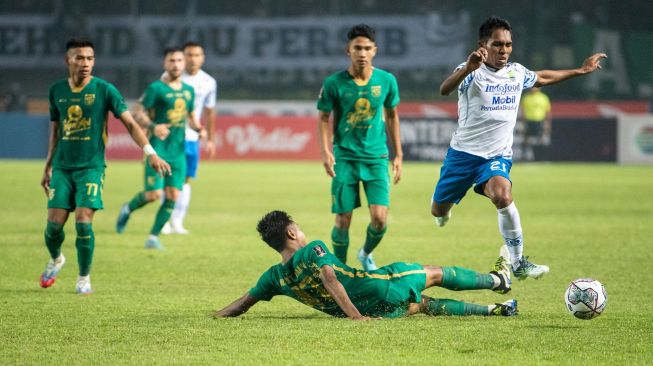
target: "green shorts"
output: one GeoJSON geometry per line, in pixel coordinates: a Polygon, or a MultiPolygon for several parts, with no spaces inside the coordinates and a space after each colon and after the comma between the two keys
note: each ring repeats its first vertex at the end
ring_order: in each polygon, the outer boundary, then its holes
{"type": "Polygon", "coordinates": [[[335,271],[353,278],[351,282],[347,283],[347,291],[353,303],[363,315],[374,317],[394,318],[406,316],[410,304],[420,302],[422,298],[422,293],[426,285],[426,271],[422,265],[415,263],[396,262],[368,272],[358,271],[351,272],[345,269],[334,266],[335,271]]]}
{"type": "Polygon", "coordinates": [[[183,185],[186,178],[186,172],[187,168],[185,156],[184,159],[176,161],[167,161],[170,165],[172,174],[161,177],[149,164],[149,158],[145,160],[145,174],[144,181],[145,191],[161,190],[165,187],[174,187],[180,190],[183,188],[183,185]]]}
{"type": "Polygon", "coordinates": [[[48,208],[58,208],[73,211],[78,207],[90,208],[96,210],[103,209],[103,204],[102,197],[104,182],[104,168],[70,169],[72,170],[53,168],[48,197],[48,208]]]}
{"type": "Polygon", "coordinates": [[[346,213],[351,212],[356,208],[361,206],[359,183],[362,181],[368,204],[369,205],[376,205],[389,206],[390,179],[388,169],[388,159],[382,159],[377,161],[371,162],[349,161],[345,160],[337,161],[334,167],[336,175],[332,180],[331,190],[332,196],[332,213],[346,213]]]}

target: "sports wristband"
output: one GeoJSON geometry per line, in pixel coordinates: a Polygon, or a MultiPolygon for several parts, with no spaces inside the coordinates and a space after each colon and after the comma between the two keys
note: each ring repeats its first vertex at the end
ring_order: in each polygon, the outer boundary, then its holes
{"type": "Polygon", "coordinates": [[[146,144],[143,148],[144,153],[148,156],[152,155],[156,155],[156,151],[154,149],[151,145],[152,144],[146,144]]]}

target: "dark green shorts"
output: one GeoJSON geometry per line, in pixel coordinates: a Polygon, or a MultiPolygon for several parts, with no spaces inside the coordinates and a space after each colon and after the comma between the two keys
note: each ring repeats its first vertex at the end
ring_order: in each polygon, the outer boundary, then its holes
{"type": "Polygon", "coordinates": [[[165,187],[174,187],[180,190],[183,188],[183,185],[186,178],[186,173],[187,167],[185,157],[184,159],[177,161],[168,161],[171,168],[172,174],[161,177],[149,164],[149,157],[145,162],[145,177],[144,181],[145,191],[161,190],[165,187]]]}
{"type": "Polygon", "coordinates": [[[382,159],[374,162],[365,162],[341,160],[336,162],[334,168],[336,175],[332,180],[331,190],[332,196],[332,213],[346,213],[351,212],[356,208],[361,206],[360,195],[360,183],[362,182],[368,205],[376,205],[389,206],[390,179],[388,169],[388,159],[382,159]]]}
{"type": "Polygon", "coordinates": [[[104,169],[95,168],[66,170],[53,168],[49,191],[48,208],[58,208],[73,211],[78,207],[90,208],[96,210],[103,209],[103,204],[102,197],[104,181],[104,169]]]}

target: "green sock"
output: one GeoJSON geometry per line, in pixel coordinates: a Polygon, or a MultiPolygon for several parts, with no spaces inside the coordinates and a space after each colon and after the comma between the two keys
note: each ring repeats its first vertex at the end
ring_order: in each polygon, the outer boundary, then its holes
{"type": "Polygon", "coordinates": [[[130,212],[131,212],[140,208],[146,205],[148,202],[145,197],[145,192],[139,192],[129,201],[128,205],[130,212]]]}
{"type": "Polygon", "coordinates": [[[371,224],[367,226],[366,237],[365,243],[363,248],[366,253],[369,254],[374,250],[382,239],[384,235],[387,230],[387,226],[384,226],[381,230],[377,231],[371,224]]]}
{"type": "Polygon", "coordinates": [[[332,230],[331,237],[334,250],[334,254],[342,263],[346,263],[348,247],[349,245],[349,237],[347,229],[340,229],[334,226],[332,230]]]}
{"type": "Polygon", "coordinates": [[[427,304],[427,314],[433,316],[445,315],[448,316],[461,316],[478,315],[485,316],[489,315],[488,306],[485,306],[448,299],[430,299],[427,304]]]}
{"type": "Polygon", "coordinates": [[[166,222],[170,219],[173,210],[175,206],[175,200],[170,200],[166,198],[158,210],[156,215],[154,224],[151,230],[150,234],[158,236],[166,222]]]}
{"type": "Polygon", "coordinates": [[[494,278],[489,274],[481,274],[475,271],[456,266],[454,267],[442,267],[443,275],[442,283],[441,287],[457,291],[463,290],[486,289],[492,289],[494,285],[494,278]]]}
{"type": "Polygon", "coordinates": [[[76,241],[77,255],[80,276],[85,276],[89,275],[93,258],[95,243],[94,233],[92,227],[92,223],[88,222],[77,222],[76,225],[77,237],[76,241]]]}
{"type": "Polygon", "coordinates": [[[58,258],[61,254],[61,247],[63,242],[65,238],[65,234],[63,230],[63,225],[55,222],[48,221],[46,227],[44,234],[45,242],[47,248],[50,253],[51,258],[54,259],[58,258]]]}

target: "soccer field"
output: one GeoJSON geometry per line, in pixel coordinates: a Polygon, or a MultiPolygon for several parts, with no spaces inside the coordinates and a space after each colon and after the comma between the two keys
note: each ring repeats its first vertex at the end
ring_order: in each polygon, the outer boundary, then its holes
{"type": "MultiPolygon", "coordinates": [[[[69,260],[53,288],[41,289],[37,280],[49,257],[42,240],[46,216],[46,198],[39,185],[43,161],[0,161],[6,179],[0,194],[0,273],[0,364],[210,364],[214,365],[281,364],[307,365],[314,364],[489,364],[599,364],[628,365],[653,363],[653,314],[649,307],[653,298],[653,204],[652,167],[626,167],[609,164],[515,164],[512,173],[515,200],[520,211],[525,235],[525,253],[537,263],[549,264],[552,273],[540,280],[514,281],[512,293],[503,296],[490,292],[454,292],[442,289],[427,289],[426,295],[487,304],[518,298],[521,314],[517,317],[414,317],[402,319],[361,322],[332,318],[286,297],[259,303],[239,319],[209,319],[209,312],[227,305],[255,284],[260,274],[279,260],[279,256],[258,238],[254,225],[270,209],[288,210],[310,239],[329,240],[334,218],[330,212],[330,183],[320,163],[256,162],[202,163],[194,189],[187,225],[189,236],[162,236],[163,253],[142,249],[156,210],[153,204],[134,214],[124,235],[115,234],[114,225],[119,206],[142,188],[142,166],[136,162],[109,162],[104,193],[105,208],[95,218],[96,249],[92,275],[94,294],[85,298],[74,293],[77,270],[73,219],[68,221],[63,251],[69,260]],[[602,316],[590,321],[577,320],[565,310],[563,294],[571,279],[590,276],[603,282],[610,298],[602,316]]],[[[402,261],[439,265],[457,265],[487,272],[497,256],[502,241],[498,231],[496,213],[490,202],[470,191],[445,228],[436,228],[428,210],[440,164],[405,163],[403,181],[392,189],[388,232],[374,254],[379,265],[402,261]]],[[[356,210],[351,231],[350,264],[356,265],[354,251],[362,244],[369,215],[365,209],[356,210]]]]}

